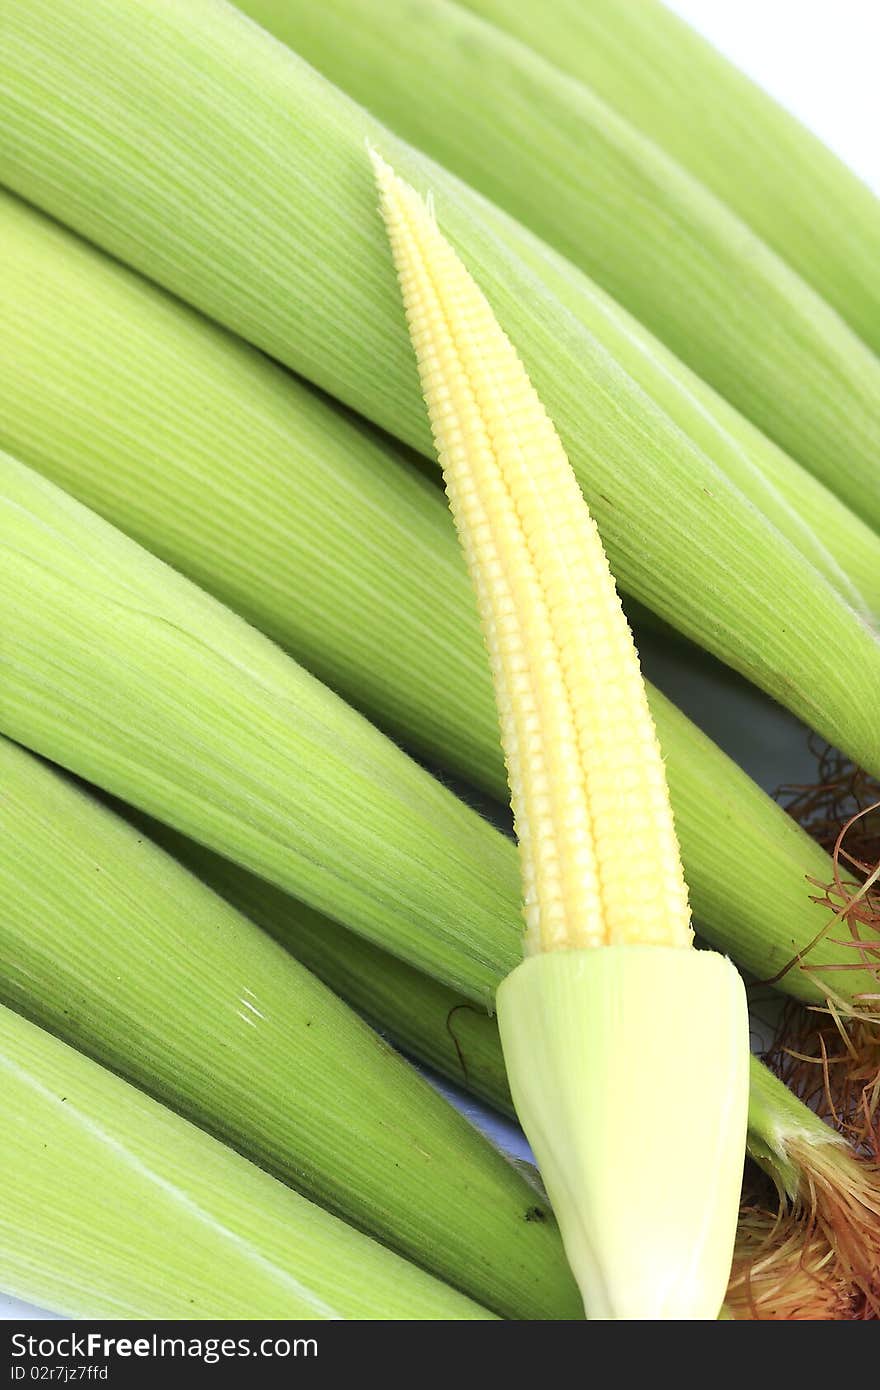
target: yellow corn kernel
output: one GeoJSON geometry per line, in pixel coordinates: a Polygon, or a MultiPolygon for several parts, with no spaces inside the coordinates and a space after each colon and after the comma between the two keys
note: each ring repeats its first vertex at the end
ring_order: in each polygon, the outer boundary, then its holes
{"type": "Polygon", "coordinates": [[[477,594],[493,672],[523,874],[527,952],[606,945],[689,946],[692,940],[689,909],[660,751],[646,700],[636,652],[597,531],[553,425],[492,310],[418,195],[374,152],[372,156],[429,414],[450,503],[477,594]]]}
{"type": "Polygon", "coordinates": [[[447,492],[477,593],[492,664],[524,877],[528,956],[500,984],[495,1005],[515,1110],[533,1147],[590,1318],[717,1318],[730,1269],[745,1144],[748,1094],[748,1018],[743,984],[731,963],[713,952],[691,950],[688,905],[662,763],[631,638],[598,535],[558,437],[491,309],[417,195],[374,155],[382,202],[447,492]],[[646,1118],[653,1142],[650,1178],[631,1141],[631,1114],[646,1118]],[[690,1118],[685,1140],[672,1095],[690,1118]]]}

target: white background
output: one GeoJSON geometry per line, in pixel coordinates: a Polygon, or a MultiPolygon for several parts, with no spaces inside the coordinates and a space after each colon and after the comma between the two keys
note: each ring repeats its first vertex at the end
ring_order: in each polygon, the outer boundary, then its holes
{"type": "MultiPolygon", "coordinates": [[[[667,0],[670,5],[810,127],[869,184],[880,193],[880,4],[875,0],[667,0]]],[[[770,790],[780,781],[796,775],[801,735],[792,721],[763,707],[749,708],[749,697],[743,693],[730,704],[729,693],[714,692],[710,682],[692,683],[689,691],[671,689],[668,670],[660,681],[683,706],[713,700],[727,728],[708,728],[703,709],[698,722],[748,764],[756,752],[753,738],[748,759],[731,742],[731,728],[745,720],[753,732],[760,719],[768,734],[765,746],[776,754],[780,766],[747,769],[770,790]]],[[[477,1107],[465,1106],[510,1151],[523,1153],[523,1143],[513,1127],[499,1123],[488,1125],[477,1107]]],[[[7,1320],[24,1316],[52,1317],[0,1295],[0,1319],[7,1320]]]]}
{"type": "Polygon", "coordinates": [[[880,5],[877,0],[667,0],[668,5],[696,28],[810,128],[876,190],[880,193],[880,5]]]}

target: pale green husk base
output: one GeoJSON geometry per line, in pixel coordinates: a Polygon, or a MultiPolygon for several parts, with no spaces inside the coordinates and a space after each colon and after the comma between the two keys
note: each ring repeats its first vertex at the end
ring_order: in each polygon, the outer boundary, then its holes
{"type": "Polygon", "coordinates": [[[499,1026],[516,1110],[532,1146],[563,1235],[566,1251],[591,1319],[717,1319],[730,1273],[742,1181],[749,1083],[749,1027],[744,986],[733,965],[715,953],[678,948],[618,946],[531,956],[503,983],[498,993],[499,1026]]]}

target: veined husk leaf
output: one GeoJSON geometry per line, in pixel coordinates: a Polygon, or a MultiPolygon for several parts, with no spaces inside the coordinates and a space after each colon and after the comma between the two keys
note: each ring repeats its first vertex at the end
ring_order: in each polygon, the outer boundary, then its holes
{"type": "MultiPolygon", "coordinates": [[[[277,544],[276,580],[254,592],[255,575],[242,554],[194,551],[202,537],[177,515],[181,498],[200,476],[192,455],[210,465],[214,485],[237,491],[236,525],[258,515],[269,540],[310,521],[318,529],[324,518],[309,511],[308,502],[333,495],[339,529],[372,537],[381,526],[390,560],[404,532],[419,532],[397,462],[415,458],[377,436],[265,359],[8,193],[0,193],[0,227],[7,255],[1,291],[3,392],[0,445],[76,487],[83,469],[64,468],[68,453],[113,456],[113,467],[90,472],[91,488],[78,494],[172,561],[185,550],[189,574],[207,585],[221,556],[228,570],[222,596],[271,632],[271,599],[287,578],[283,544],[277,544]],[[133,495],[119,466],[143,438],[147,419],[151,465],[133,495]],[[283,447],[286,467],[271,470],[272,510],[266,518],[266,492],[255,490],[250,474],[261,463],[267,473],[283,447]],[[173,540],[151,536],[149,522],[158,513],[164,522],[177,518],[173,540]],[[174,509],[167,508],[168,491],[160,461],[177,465],[174,509]],[[279,507],[286,493],[300,502],[287,513],[279,507]],[[382,491],[383,463],[389,480],[382,491]]],[[[584,309],[609,350],[641,386],[720,467],[747,499],[856,607],[880,614],[880,539],[830,492],[786,456],[606,296],[582,277],[584,309]]],[[[393,709],[395,688],[407,675],[394,660],[397,642],[386,639],[387,660],[377,669],[350,639],[360,683],[393,709]]],[[[326,577],[314,544],[303,555],[298,587],[300,606],[319,605],[326,577]]],[[[422,693],[425,720],[443,718],[431,691],[422,693]]],[[[352,610],[362,601],[359,572],[347,590],[352,610]]],[[[361,564],[375,591],[376,565],[365,556],[361,564]]],[[[439,594],[445,575],[436,575],[432,586],[439,594]]],[[[564,264],[558,293],[566,293],[564,264]]],[[[337,597],[330,616],[343,607],[337,597]]]]}
{"type": "Polygon", "coordinates": [[[242,0],[241,6],[402,136],[469,182],[585,270],[694,369],[874,525],[880,525],[880,483],[874,461],[880,440],[880,362],[808,284],[686,169],[585,85],[500,28],[450,0],[387,0],[379,7],[354,0],[329,0],[318,8],[306,0],[242,0]]]}
{"type": "Polygon", "coordinates": [[[507,1115],[513,1112],[496,1022],[485,1008],[421,972],[255,875],[159,822],[121,805],[119,809],[162,847],[308,967],[336,993],[410,1055],[507,1115]]]}
{"type": "MultiPolygon", "coordinates": [[[[440,494],[383,452],[378,440],[258,356],[11,198],[0,201],[13,270],[4,281],[9,326],[3,433],[21,443],[40,468],[253,620],[394,734],[493,793],[505,796],[505,778],[487,667],[470,591],[440,494]]],[[[805,874],[829,874],[826,859],[669,705],[655,694],[654,709],[669,767],[678,825],[697,910],[712,936],[760,975],[774,975],[790,958],[789,941],[809,938],[820,924],[802,889],[805,874]],[[729,798],[740,794],[761,807],[733,818],[729,798]]]]}
{"type": "Polygon", "coordinates": [[[464,1319],[492,1317],[490,1313],[297,1194],[208,1135],[16,1013],[0,1005],[0,1289],[76,1318],[199,1319],[464,1319]]]}
{"type": "MultiPolygon", "coordinates": [[[[9,256],[0,294],[3,306],[0,441],[17,445],[29,462],[274,637],[297,659],[407,746],[503,800],[508,796],[489,673],[472,595],[443,498],[381,439],[259,355],[13,198],[0,198],[0,222],[9,256]]],[[[822,925],[821,912],[808,902],[805,877],[831,877],[828,859],[668,702],[654,690],[650,696],[663,747],[694,905],[709,937],[761,977],[773,976],[822,925]]],[[[811,964],[831,963],[834,949],[821,947],[811,964]]],[[[793,971],[789,986],[804,990],[803,972],[793,971]]]]}
{"type": "MultiPolygon", "coordinates": [[[[7,732],[303,897],[372,939],[427,968],[474,1000],[491,1005],[496,986],[519,957],[519,888],[514,845],[451,796],[253,630],[45,480],[4,455],[3,608],[5,675],[0,713],[7,732]]],[[[772,948],[776,960],[788,945],[780,935],[772,948]]]]}
{"type": "MultiPolygon", "coordinates": [[[[880,766],[880,737],[868,707],[880,668],[880,646],[873,634],[630,377],[583,321],[534,272],[545,256],[535,239],[387,132],[278,43],[228,5],[196,0],[186,6],[151,0],[132,8],[118,0],[93,0],[86,9],[67,0],[9,5],[2,54],[7,96],[0,109],[0,173],[8,184],[427,454],[430,442],[389,259],[374,217],[375,197],[362,153],[368,137],[420,192],[433,187],[442,208],[444,227],[485,290],[563,436],[622,588],[762,685],[865,766],[880,766]],[[65,121],[51,119],[53,101],[64,100],[65,121]],[[791,614],[809,614],[809,622],[790,622],[791,614]]],[[[548,279],[562,275],[562,263],[552,253],[546,261],[548,279]]],[[[582,277],[571,268],[572,297],[580,303],[582,277]]]]}
{"type": "Polygon", "coordinates": [[[231,1145],[287,1183],[507,1317],[540,1319],[578,1315],[578,1296],[566,1274],[561,1242],[549,1210],[513,1168],[397,1054],[298,962],[135,828],[32,754],[0,737],[0,999],[231,1145]],[[538,1206],[542,1219],[525,1220],[538,1206]]]}
{"type": "Polygon", "coordinates": [[[652,141],[661,146],[724,201],[804,277],[876,351],[880,351],[880,283],[877,276],[877,246],[880,239],[880,204],[868,187],[812,133],[659,0],[517,0],[461,0],[466,7],[507,30],[575,78],[585,82],[652,141]]]}
{"type": "Polygon", "coordinates": [[[261,629],[388,732],[434,762],[446,763],[478,785],[494,782],[500,762],[496,721],[474,607],[439,490],[408,463],[407,451],[241,341],[9,194],[0,192],[0,231],[7,271],[0,280],[0,447],[29,463],[261,629]],[[479,715],[469,690],[487,688],[479,715]]]}
{"type": "Polygon", "coordinates": [[[0,453],[0,673],[0,731],[175,826],[485,1003],[492,1002],[498,960],[515,961],[519,948],[517,866],[511,843],[258,631],[45,479],[9,456],[0,453]]]}
{"type": "MultiPolygon", "coordinates": [[[[6,1182],[0,1192],[4,1290],[74,1316],[127,1316],[131,1318],[252,1318],[329,1316],[313,1306],[318,1300],[335,1305],[335,1315],[362,1318],[460,1318],[486,1315],[466,1300],[299,1197],[184,1120],[7,1009],[0,1009],[0,1068],[7,1078],[1,1091],[6,1182]]],[[[771,1139],[779,1147],[785,1106],[774,1113],[772,1097],[755,1116],[756,1126],[766,1125],[767,1138],[752,1130],[751,1147],[765,1151],[771,1139]]],[[[792,1126],[804,1108],[792,1100],[792,1126]]],[[[784,1168],[791,1182],[798,1169],[790,1160],[784,1168]]]]}
{"type": "MultiPolygon", "coordinates": [[[[772,1212],[744,1216],[729,1295],[738,1316],[773,1316],[778,1303],[774,1279],[786,1279],[808,1247],[822,1278],[813,1291],[820,1298],[827,1278],[829,1299],[856,1297],[864,1263],[876,1249],[876,1218],[880,1203],[877,1176],[821,1121],[755,1058],[751,1058],[748,1154],[775,1180],[784,1210],[777,1223],[772,1212]],[[773,1254],[773,1276],[767,1266],[773,1254]]],[[[163,826],[149,823],[147,828],[169,850],[318,973],[329,984],[410,1053],[507,1114],[513,1113],[497,1025],[471,1002],[302,906],[276,889],[163,826]]]]}

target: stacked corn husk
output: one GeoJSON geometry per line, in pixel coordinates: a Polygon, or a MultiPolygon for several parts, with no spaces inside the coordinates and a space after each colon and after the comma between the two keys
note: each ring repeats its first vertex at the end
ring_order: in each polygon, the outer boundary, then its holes
{"type": "MultiPolygon", "coordinates": [[[[877,206],[838,164],[754,92],[659,9],[603,3],[497,6],[246,3],[255,22],[220,0],[10,0],[0,45],[0,221],[3,225],[0,549],[3,921],[0,930],[5,1183],[1,1270],[8,1290],[70,1313],[146,1316],[575,1317],[579,1305],[547,1203],[335,996],[342,996],[412,1053],[501,1107],[510,1106],[491,1008],[496,986],[519,955],[516,853],[508,837],[468,805],[466,786],[502,799],[504,774],[476,611],[442,496],[420,458],[431,446],[364,147],[369,139],[424,191],[512,337],[561,432],[624,593],[751,681],[864,766],[879,773],[878,687],[880,378],[865,296],[851,282],[877,236],[877,206]],[[635,54],[677,54],[681,94],[709,83],[720,121],[707,129],[633,78],[635,54]],[[764,186],[714,142],[731,136],[722,114],[732,107],[778,163],[764,186]],[[777,212],[810,188],[810,235],[777,212]],[[413,758],[458,778],[459,797],[413,758]]],[[[874,987],[870,957],[847,973],[809,885],[833,880],[831,861],[660,692],[650,692],[700,931],[746,969],[805,1001],[852,1009],[874,987]],[[810,969],[784,970],[808,946],[810,969]]],[[[837,1280],[857,1288],[877,1182],[828,1129],[755,1062],[749,1148],[791,1202],[819,1204],[837,1280]]],[[[752,1261],[731,1294],[770,1317],[786,1301],[752,1261]]]]}

